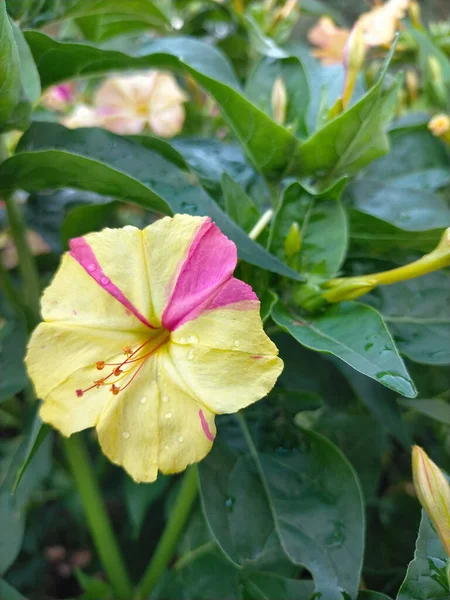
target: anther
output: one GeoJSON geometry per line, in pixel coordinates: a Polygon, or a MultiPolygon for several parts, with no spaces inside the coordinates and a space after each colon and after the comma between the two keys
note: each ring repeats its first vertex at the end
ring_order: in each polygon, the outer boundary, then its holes
{"type": "Polygon", "coordinates": [[[82,389],[77,389],[76,392],[77,397],[82,397],[84,392],[83,391],[82,389]]]}
{"type": "Polygon", "coordinates": [[[119,392],[120,390],[121,389],[113,384],[110,389],[110,391],[111,391],[113,395],[117,395],[119,392]]]}
{"type": "Polygon", "coordinates": [[[104,384],[105,380],[104,378],[100,378],[102,379],[97,379],[99,380],[94,381],[94,385],[98,388],[102,385],[104,384]]]}
{"type": "Polygon", "coordinates": [[[133,352],[132,349],[130,345],[126,345],[123,349],[123,353],[128,356],[129,356],[134,353],[133,352]]]}
{"type": "Polygon", "coordinates": [[[118,367],[113,371],[115,372],[113,372],[115,376],[117,376],[121,374],[123,372],[121,368],[119,367],[118,367]]]}
{"type": "Polygon", "coordinates": [[[98,370],[102,370],[105,366],[105,362],[103,361],[100,361],[96,362],[96,367],[98,370]]]}

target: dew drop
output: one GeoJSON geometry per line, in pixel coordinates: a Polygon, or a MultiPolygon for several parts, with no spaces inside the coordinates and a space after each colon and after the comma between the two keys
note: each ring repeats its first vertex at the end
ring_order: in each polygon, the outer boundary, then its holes
{"type": "Polygon", "coordinates": [[[373,343],[367,343],[366,345],[365,343],[364,349],[365,351],[369,351],[374,345],[373,343]]]}
{"type": "Polygon", "coordinates": [[[148,397],[145,396],[141,397],[140,401],[142,405],[143,405],[147,403],[147,398],[148,397]]]}
{"type": "Polygon", "coordinates": [[[185,344],[186,343],[186,339],[185,337],[181,337],[179,340],[180,345],[181,344],[185,344]]]}
{"type": "Polygon", "coordinates": [[[171,419],[173,417],[173,413],[172,412],[168,412],[165,414],[165,418],[167,419],[171,419]]]}
{"type": "Polygon", "coordinates": [[[235,502],[235,498],[231,496],[229,496],[225,501],[225,506],[228,511],[232,513],[233,509],[235,502]]]}
{"type": "Polygon", "coordinates": [[[187,354],[188,361],[189,360],[193,360],[193,359],[195,355],[194,351],[192,350],[194,349],[190,349],[187,354]]]}
{"type": "Polygon", "coordinates": [[[129,431],[125,431],[122,433],[122,437],[125,439],[129,439],[130,437],[130,433],[129,431]]]}
{"type": "Polygon", "coordinates": [[[90,263],[92,264],[89,264],[87,268],[89,272],[94,272],[96,269],[96,265],[94,263],[90,263]]]}
{"type": "Polygon", "coordinates": [[[109,284],[110,283],[110,279],[107,277],[102,277],[101,280],[101,284],[105,286],[109,284]]]}
{"type": "Polygon", "coordinates": [[[165,395],[162,397],[162,401],[165,403],[169,401],[169,396],[165,395]]]}
{"type": "Polygon", "coordinates": [[[196,344],[199,342],[199,338],[197,334],[194,333],[190,335],[187,340],[189,344],[196,344]]]}
{"type": "Polygon", "coordinates": [[[240,342],[239,340],[235,340],[234,345],[237,349],[238,348],[240,347],[240,342]]]}
{"type": "Polygon", "coordinates": [[[184,437],[182,436],[181,436],[178,438],[178,442],[181,443],[184,441],[184,437]]]}
{"type": "Polygon", "coordinates": [[[169,450],[170,446],[169,448],[169,445],[165,445],[165,450],[169,450]]]}

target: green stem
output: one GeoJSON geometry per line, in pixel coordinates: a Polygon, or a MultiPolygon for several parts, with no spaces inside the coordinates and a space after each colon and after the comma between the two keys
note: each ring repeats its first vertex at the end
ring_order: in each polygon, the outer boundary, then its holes
{"type": "MultiPolygon", "coordinates": [[[[18,255],[19,261],[19,268],[21,273],[24,290],[24,295],[25,303],[32,314],[36,323],[39,319],[40,279],[35,260],[28,243],[26,233],[26,227],[23,219],[23,215],[20,207],[12,194],[5,194],[4,198],[8,219],[10,229],[18,255]]],[[[8,158],[8,150],[4,138],[0,137],[0,164],[8,158]]]]}
{"type": "Polygon", "coordinates": [[[166,568],[169,562],[174,553],[176,545],[183,530],[188,517],[190,513],[198,492],[198,483],[197,470],[195,466],[190,466],[186,471],[169,521],[164,531],[149,565],[138,587],[138,598],[147,598],[166,568]]]}
{"type": "Polygon", "coordinates": [[[82,439],[79,434],[66,438],[62,438],[67,458],[74,479],[82,500],[88,523],[95,545],[108,579],[111,584],[118,599],[129,600],[133,597],[132,585],[129,579],[126,567],[122,557],[110,522],[108,518],[95,475],[91,466],[89,457],[82,439]]]}

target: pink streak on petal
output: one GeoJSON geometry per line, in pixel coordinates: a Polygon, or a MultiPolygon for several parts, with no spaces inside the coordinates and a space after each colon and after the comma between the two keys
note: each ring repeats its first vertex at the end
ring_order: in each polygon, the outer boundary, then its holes
{"type": "Polygon", "coordinates": [[[110,281],[103,271],[91,247],[83,237],[73,238],[69,243],[70,249],[70,254],[99,285],[116,299],[132,313],[145,325],[150,328],[155,329],[142,314],[138,310],[115,284],[110,281]]]}
{"type": "Polygon", "coordinates": [[[62,84],[54,87],[54,92],[57,97],[60,101],[66,102],[68,103],[72,101],[73,97],[72,89],[70,85],[66,84],[62,84]]]}
{"type": "Polygon", "coordinates": [[[235,278],[230,278],[214,297],[207,307],[208,310],[226,306],[235,303],[243,301],[258,301],[258,298],[252,289],[251,286],[235,278]]]}
{"type": "Polygon", "coordinates": [[[208,217],[193,240],[187,257],[182,266],[176,283],[162,317],[162,324],[168,330],[173,331],[183,323],[193,319],[206,309],[207,303],[231,277],[237,262],[237,252],[235,244],[224,235],[208,217]]]}
{"type": "Polygon", "coordinates": [[[202,427],[204,432],[206,436],[210,441],[214,441],[214,436],[211,432],[208,424],[202,410],[200,408],[199,413],[199,415],[202,427]]]}

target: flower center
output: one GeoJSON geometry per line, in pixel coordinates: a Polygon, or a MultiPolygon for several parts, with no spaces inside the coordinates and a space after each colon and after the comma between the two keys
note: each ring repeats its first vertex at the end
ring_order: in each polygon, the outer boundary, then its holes
{"type": "Polygon", "coordinates": [[[160,332],[145,341],[137,347],[133,349],[132,345],[125,345],[122,350],[126,358],[120,362],[108,363],[102,360],[97,361],[94,366],[100,371],[108,368],[106,375],[94,381],[92,385],[84,389],[75,389],[76,397],[81,397],[86,393],[94,389],[98,389],[102,386],[109,386],[109,390],[114,396],[126,389],[136,377],[149,358],[169,339],[171,333],[161,328],[160,332]]]}

